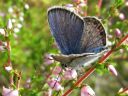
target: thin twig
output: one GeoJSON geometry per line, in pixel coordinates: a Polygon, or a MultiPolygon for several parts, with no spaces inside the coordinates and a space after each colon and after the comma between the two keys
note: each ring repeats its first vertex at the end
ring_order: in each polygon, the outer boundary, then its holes
{"type": "MultiPolygon", "coordinates": [[[[87,14],[88,10],[87,12],[88,9],[86,9],[85,13],[84,11],[84,16],[87,16],[88,12],[87,14]]],[[[84,0],[84,2],[86,5],[87,7],[88,3],[88,0],[84,0]]]]}
{"type": "MultiPolygon", "coordinates": [[[[12,67],[11,58],[11,46],[10,42],[9,37],[7,37],[7,41],[5,42],[7,42],[7,46],[8,58],[8,66],[12,67]]],[[[14,83],[13,78],[13,74],[11,74],[10,77],[10,85],[12,86],[14,83]]]]}
{"type": "Polygon", "coordinates": [[[18,90],[20,86],[21,77],[21,73],[20,71],[17,75],[18,80],[17,81],[17,86],[16,84],[18,90]]]}
{"type": "Polygon", "coordinates": [[[101,8],[102,4],[102,0],[98,0],[98,4],[99,10],[101,8]]]}
{"type": "Polygon", "coordinates": [[[102,4],[102,0],[98,0],[98,9],[99,11],[97,15],[99,16],[100,15],[100,11],[102,4]]]}

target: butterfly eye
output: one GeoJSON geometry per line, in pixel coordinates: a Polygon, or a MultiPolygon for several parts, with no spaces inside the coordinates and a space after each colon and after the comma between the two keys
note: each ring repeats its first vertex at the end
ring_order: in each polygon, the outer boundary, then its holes
{"type": "Polygon", "coordinates": [[[66,68],[68,66],[66,64],[62,64],[62,68],[66,68]]]}

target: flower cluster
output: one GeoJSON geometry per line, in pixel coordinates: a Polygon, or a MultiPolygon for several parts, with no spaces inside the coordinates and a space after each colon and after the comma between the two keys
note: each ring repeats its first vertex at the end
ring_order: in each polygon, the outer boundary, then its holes
{"type": "MultiPolygon", "coordinates": [[[[19,32],[23,25],[24,17],[24,11],[18,7],[16,6],[12,6],[8,8],[8,11],[10,15],[10,19],[11,17],[10,23],[11,21],[13,25],[13,29],[15,33],[19,32]]],[[[27,11],[29,9],[29,5],[27,4],[25,4],[24,7],[27,11]]],[[[11,26],[10,25],[10,27],[11,27],[11,26]]]]}

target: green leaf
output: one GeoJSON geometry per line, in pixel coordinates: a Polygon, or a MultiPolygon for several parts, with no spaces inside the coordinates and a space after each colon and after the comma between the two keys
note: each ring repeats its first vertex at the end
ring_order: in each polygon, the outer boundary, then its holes
{"type": "Polygon", "coordinates": [[[124,4],[124,0],[115,0],[115,7],[118,7],[124,4]]]}

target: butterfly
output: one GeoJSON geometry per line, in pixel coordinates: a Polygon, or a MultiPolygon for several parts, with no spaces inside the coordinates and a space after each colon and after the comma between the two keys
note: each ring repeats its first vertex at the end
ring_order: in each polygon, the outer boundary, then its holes
{"type": "Polygon", "coordinates": [[[48,21],[50,28],[50,30],[61,52],[61,54],[54,55],[50,55],[54,58],[53,59],[60,62],[63,68],[68,67],[75,69],[77,69],[80,67],[89,65],[95,61],[100,57],[107,51],[106,41],[106,34],[105,29],[101,21],[97,18],[93,16],[91,16],[83,17],[76,13],[76,12],[65,7],[59,6],[55,6],[48,9],[48,21]]]}

